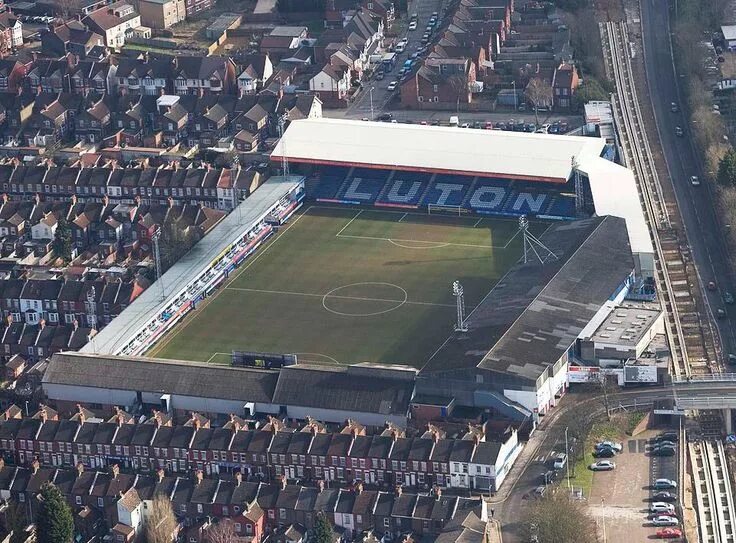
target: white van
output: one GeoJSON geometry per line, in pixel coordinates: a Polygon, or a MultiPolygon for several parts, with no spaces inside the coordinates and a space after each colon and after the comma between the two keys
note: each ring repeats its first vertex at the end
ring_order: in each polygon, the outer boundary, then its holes
{"type": "Polygon", "coordinates": [[[455,126],[456,128],[459,124],[459,117],[457,116],[450,116],[449,122],[450,126],[455,126]]]}
{"type": "Polygon", "coordinates": [[[650,513],[673,513],[675,509],[673,504],[662,502],[653,502],[650,507],[650,513]]]}

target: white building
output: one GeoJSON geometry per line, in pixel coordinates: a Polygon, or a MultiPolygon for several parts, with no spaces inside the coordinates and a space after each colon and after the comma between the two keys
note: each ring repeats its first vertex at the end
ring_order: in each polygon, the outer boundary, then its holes
{"type": "Polygon", "coordinates": [[[57,218],[53,213],[49,213],[35,225],[31,227],[31,235],[33,240],[50,240],[54,239],[55,234],[58,224],[57,218]]]}
{"type": "Polygon", "coordinates": [[[97,10],[89,14],[83,21],[86,25],[103,36],[105,40],[105,46],[113,48],[121,48],[125,43],[125,38],[128,31],[141,26],[141,19],[139,14],[135,10],[133,5],[124,1],[120,1],[97,10]]]}

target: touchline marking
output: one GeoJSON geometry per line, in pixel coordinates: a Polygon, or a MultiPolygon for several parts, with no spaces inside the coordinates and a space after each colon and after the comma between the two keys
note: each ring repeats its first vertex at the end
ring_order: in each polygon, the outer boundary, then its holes
{"type": "MultiPolygon", "coordinates": [[[[455,304],[446,304],[430,302],[412,301],[407,300],[376,298],[328,294],[329,298],[344,299],[348,300],[381,302],[392,303],[396,303],[403,302],[407,304],[414,305],[445,307],[455,307],[455,304]]],[[[307,297],[324,298],[325,294],[306,293],[290,291],[283,291],[237,287],[225,287],[229,290],[248,292],[282,295],[290,295],[307,297]]]]}
{"type": "Polygon", "coordinates": [[[340,237],[340,236],[345,229],[346,229],[362,214],[363,210],[359,210],[356,214],[336,235],[336,237],[340,237]]]}
{"type": "Polygon", "coordinates": [[[408,213],[405,213],[399,218],[398,223],[401,223],[404,219],[405,218],[407,217],[408,213]]]}
{"type": "Polygon", "coordinates": [[[216,356],[223,354],[227,354],[228,353],[215,352],[206,362],[206,363],[210,363],[216,356]]]}
{"type": "Polygon", "coordinates": [[[483,220],[483,218],[479,218],[473,226],[473,228],[476,228],[483,220]]]}
{"type": "MultiPolygon", "coordinates": [[[[205,298],[205,303],[208,305],[214,301],[217,297],[229,287],[227,285],[233,283],[256,261],[266,252],[307,213],[315,206],[310,206],[296,217],[272,239],[266,241],[266,245],[254,255],[252,259],[248,259],[245,266],[240,268],[227,279],[224,287],[216,290],[209,297],[205,298]]],[[[195,312],[191,318],[186,318],[193,313],[189,312],[184,318],[184,322],[179,323],[179,326],[175,326],[169,333],[164,334],[163,341],[155,344],[150,350],[145,352],[147,356],[154,356],[159,353],[184,330],[190,325],[198,319],[202,312],[195,312]]]]}

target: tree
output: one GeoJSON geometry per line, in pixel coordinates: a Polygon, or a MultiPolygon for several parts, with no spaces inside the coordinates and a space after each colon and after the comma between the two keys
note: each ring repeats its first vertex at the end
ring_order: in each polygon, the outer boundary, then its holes
{"type": "Polygon", "coordinates": [[[28,533],[26,532],[27,522],[25,513],[22,505],[11,502],[6,512],[6,517],[5,528],[10,534],[10,543],[24,543],[27,539],[28,533]]]}
{"type": "Polygon", "coordinates": [[[165,495],[157,495],[154,499],[151,508],[151,512],[145,526],[146,539],[147,543],[170,543],[174,540],[175,534],[178,524],[175,518],[171,502],[165,495]]]}
{"type": "Polygon", "coordinates": [[[534,108],[535,118],[535,123],[537,127],[539,126],[538,111],[539,107],[552,107],[553,90],[550,84],[546,81],[540,78],[532,78],[529,82],[525,90],[525,98],[531,103],[534,108]]]}
{"type": "Polygon", "coordinates": [[[235,531],[233,522],[229,519],[222,519],[208,528],[206,532],[206,539],[208,543],[234,543],[237,538],[235,531]]]}
{"type": "Polygon", "coordinates": [[[720,184],[724,186],[736,186],[736,151],[732,148],[728,150],[719,163],[717,179],[720,184]]]}
{"type": "Polygon", "coordinates": [[[586,102],[593,101],[605,101],[610,100],[610,94],[602,83],[596,79],[588,76],[575,92],[574,98],[580,109],[586,102]]]}
{"type": "Polygon", "coordinates": [[[72,543],[74,534],[74,526],[72,513],[61,492],[56,486],[50,483],[46,483],[41,487],[40,498],[40,505],[37,515],[37,540],[46,543],[72,543]]]}
{"type": "Polygon", "coordinates": [[[326,516],[321,512],[317,517],[314,528],[314,534],[313,543],[332,543],[333,539],[332,534],[332,527],[326,516]]]}
{"type": "Polygon", "coordinates": [[[163,223],[160,228],[159,247],[162,268],[161,273],[166,271],[184,255],[194,244],[197,240],[193,233],[191,228],[185,229],[181,227],[180,223],[173,218],[173,213],[168,213],[163,223]]]}
{"type": "Polygon", "coordinates": [[[71,259],[72,245],[72,238],[71,227],[63,216],[59,218],[54,236],[54,240],[52,244],[53,251],[57,256],[67,262],[71,259]]]}
{"type": "Polygon", "coordinates": [[[459,114],[459,105],[462,97],[466,100],[469,92],[468,84],[469,85],[467,74],[463,73],[462,74],[458,73],[449,77],[448,82],[455,93],[456,97],[456,113],[459,114]]]}
{"type": "Polygon", "coordinates": [[[549,492],[543,499],[535,500],[529,507],[523,517],[522,524],[525,541],[536,541],[547,543],[589,543],[597,540],[595,523],[589,513],[585,502],[572,499],[565,490],[558,488],[553,492],[549,492]]]}

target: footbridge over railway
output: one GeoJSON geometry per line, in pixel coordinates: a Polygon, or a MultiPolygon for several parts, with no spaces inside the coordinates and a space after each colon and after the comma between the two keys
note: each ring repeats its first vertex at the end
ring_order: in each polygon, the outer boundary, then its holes
{"type": "Polygon", "coordinates": [[[675,405],[678,410],[700,410],[711,409],[724,410],[724,417],[727,433],[732,433],[731,410],[736,408],[736,373],[723,373],[710,375],[694,376],[687,379],[672,380],[672,388],[675,405]]]}

